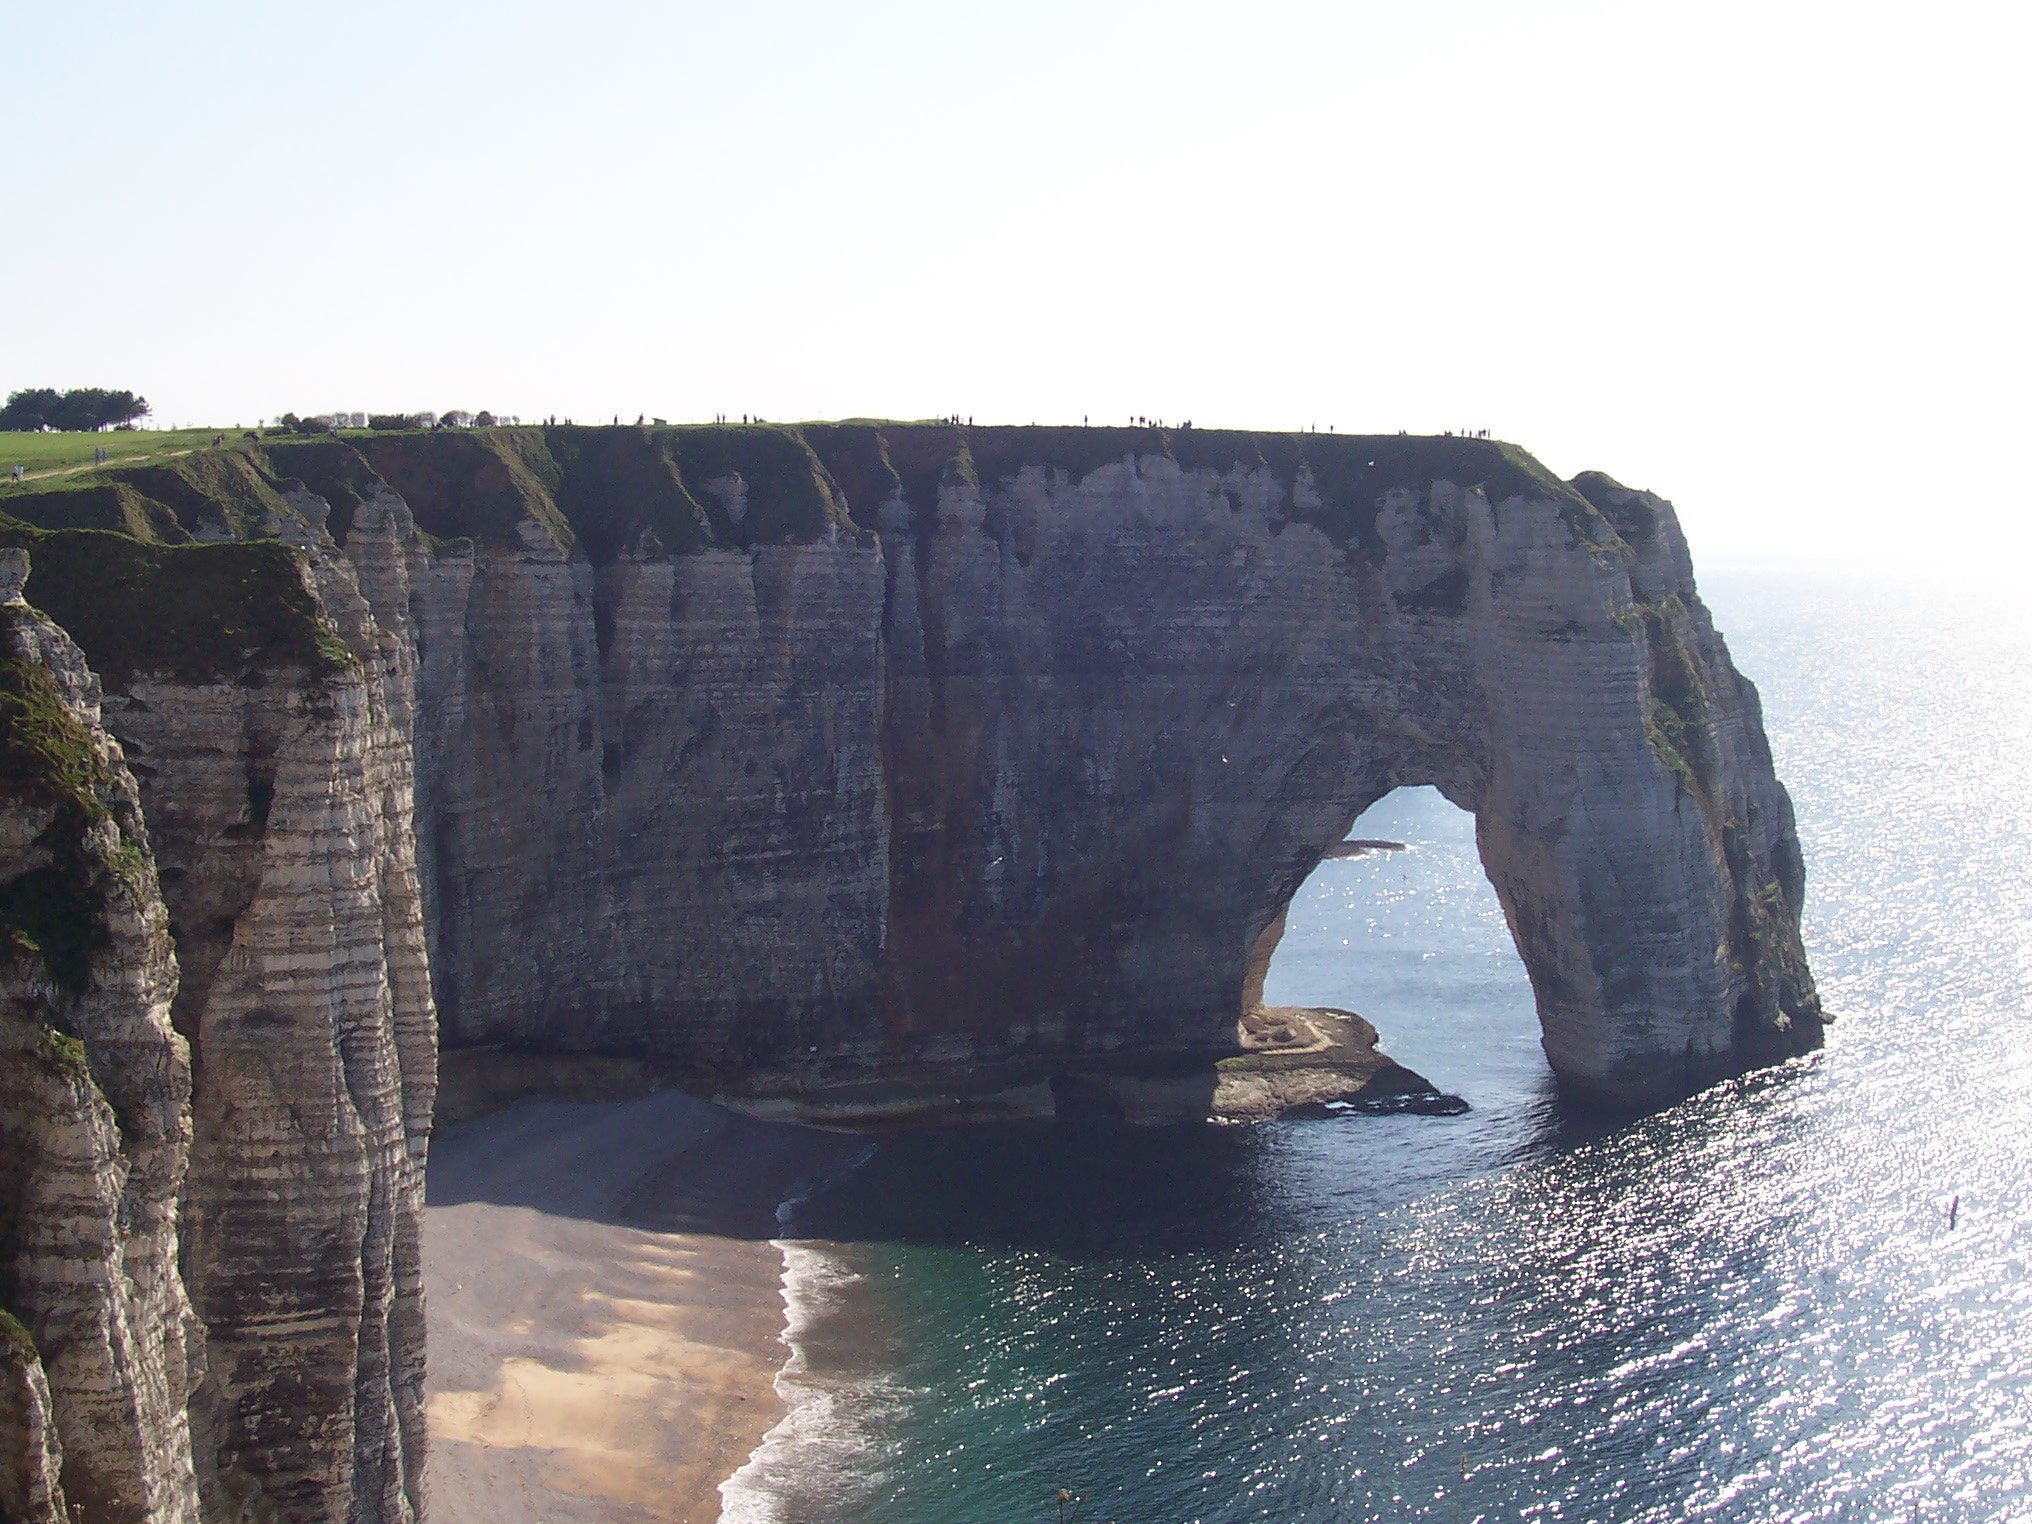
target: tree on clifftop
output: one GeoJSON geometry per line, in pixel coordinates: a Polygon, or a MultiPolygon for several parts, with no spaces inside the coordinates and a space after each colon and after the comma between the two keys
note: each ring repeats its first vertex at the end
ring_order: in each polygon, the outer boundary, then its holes
{"type": "Polygon", "coordinates": [[[131,392],[84,387],[60,393],[51,388],[17,390],[8,396],[5,406],[0,408],[0,431],[38,431],[46,428],[62,431],[94,431],[132,423],[152,412],[147,401],[131,392]]]}

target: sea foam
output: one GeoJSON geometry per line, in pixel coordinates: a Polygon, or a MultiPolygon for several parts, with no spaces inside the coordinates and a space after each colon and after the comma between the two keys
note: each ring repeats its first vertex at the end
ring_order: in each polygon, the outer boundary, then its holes
{"type": "MultiPolygon", "coordinates": [[[[786,1311],[782,1340],[791,1353],[773,1383],[787,1410],[739,1470],[720,1485],[723,1524],[792,1524],[838,1508],[883,1480],[892,1443],[885,1437],[906,1403],[902,1386],[875,1358],[883,1344],[867,1276],[854,1268],[842,1246],[785,1237],[773,1241],[784,1259],[781,1291],[786,1311]]],[[[805,1184],[777,1208],[778,1226],[789,1232],[797,1209],[825,1180],[805,1184]]],[[[873,1145],[846,1167],[856,1169],[874,1155],[873,1145]]]]}

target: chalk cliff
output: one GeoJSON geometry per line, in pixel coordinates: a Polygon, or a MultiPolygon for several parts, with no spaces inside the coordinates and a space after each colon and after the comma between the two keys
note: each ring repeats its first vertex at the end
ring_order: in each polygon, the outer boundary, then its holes
{"type": "MultiPolygon", "coordinates": [[[[181,1279],[203,1330],[203,1373],[188,1390],[189,1441],[207,1519],[406,1520],[422,1513],[423,1339],[418,1232],[435,1066],[435,1036],[411,827],[410,642],[379,627],[348,560],[271,541],[166,547],[100,534],[35,537],[34,595],[76,634],[104,683],[102,714],[139,782],[139,801],[182,976],[171,1014],[192,1058],[185,1127],[192,1163],[181,1196],[181,1279]]],[[[282,500],[258,527],[314,546],[324,505],[282,500]]]]}
{"type": "Polygon", "coordinates": [[[1537,991],[1548,1056],[1568,1095],[1604,1104],[1648,1104],[1817,1043],[1821,1015],[1796,934],[1803,875],[1788,801],[1772,773],[1756,701],[1701,606],[1671,506],[1596,475],[1562,483],[1514,447],[1465,439],[835,425],[386,435],[269,449],[176,490],[137,480],[121,521],[244,539],[288,519],[354,569],[394,663],[414,662],[417,871],[446,1043],[654,1059],[695,1087],[774,1114],[839,1117],[1050,1109],[1052,1089],[1134,1114],[1192,1113],[1233,1035],[1250,958],[1299,884],[1363,808],[1396,786],[1431,782],[1476,816],[1483,857],[1537,991]]]}
{"type": "Polygon", "coordinates": [[[1574,1098],[1645,1105],[1818,1042],[1819,1010],[1796,936],[1802,874],[1788,801],[1772,775],[1756,703],[1702,609],[1670,505],[1595,476],[1563,484],[1517,450],[1462,440],[836,426],[781,430],[555,430],[513,442],[391,436],[358,447],[430,536],[460,536],[413,585],[419,641],[419,813],[437,989],[449,1043],[636,1055],[671,1063],[696,1086],[773,1114],[839,1117],[1050,1109],[1052,1090],[1133,1115],[1193,1114],[1233,1036],[1249,956],[1299,884],[1365,806],[1401,784],[1433,783],[1476,815],[1483,855],[1538,993],[1548,1056],[1574,1098]]]}
{"type": "Polygon", "coordinates": [[[190,1146],[188,1051],[169,1021],[177,968],[133,778],[99,719],[99,686],[72,640],[19,597],[28,558],[0,549],[0,1516],[33,1524],[68,1524],[73,1516],[113,1524],[195,1524],[198,1507],[186,1408],[197,1329],[177,1269],[178,1196],[190,1146]]]}
{"type": "MultiPolygon", "coordinates": [[[[10,1059],[0,1122],[63,1166],[67,1201],[129,1201],[122,1213],[0,1211],[0,1248],[26,1266],[20,1222],[61,1220],[67,1253],[118,1266],[89,1316],[139,1319],[166,1354],[126,1375],[74,1375],[35,1325],[0,1345],[0,1506],[37,1517],[62,1489],[156,1487],[132,1517],[237,1519],[404,1520],[423,1513],[422,1327],[416,1234],[440,1020],[446,1046],[632,1061],[759,1113],[845,1121],[1091,1111],[1144,1120],[1205,1116],[1293,894],[1362,810],[1395,787],[1431,782],[1475,816],[1482,855],[1534,984],[1551,1066],[1576,1100],[1644,1106],[1818,1044],[1822,1017],[1799,940],[1802,859],[1756,701],[1701,604],[1671,505],[1594,474],[1563,483],[1514,447],[1457,439],[851,424],[790,428],[524,429],[274,443],[0,496],[0,542],[31,549],[30,601],[83,647],[19,604],[8,616],[91,745],[106,820],[72,866],[118,910],[66,994],[27,952],[9,956],[10,1059]],[[118,992],[106,1054],[148,1051],[147,1128],[81,1010],[118,992]],[[143,1391],[108,1429],[76,1393],[143,1391]],[[180,1232],[182,1280],[161,1268],[180,1232]]],[[[48,868],[34,783],[14,786],[0,866],[10,884],[48,868]]],[[[22,1269],[0,1294],[33,1312],[22,1269]]]]}

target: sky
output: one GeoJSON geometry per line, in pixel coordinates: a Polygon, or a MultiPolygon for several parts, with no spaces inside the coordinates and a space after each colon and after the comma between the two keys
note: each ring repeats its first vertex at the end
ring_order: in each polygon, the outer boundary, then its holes
{"type": "Polygon", "coordinates": [[[1445,0],[1087,3],[459,4],[1,4],[7,62],[0,131],[14,148],[0,220],[0,387],[101,385],[144,392],[163,423],[242,424],[288,411],[483,409],[526,416],[972,417],[979,422],[1125,422],[1133,413],[1212,426],[1383,432],[1490,428],[1568,475],[1592,467],[1674,499],[1699,556],[2006,562],[2029,549],[2026,442],[2031,15],[2024,6],[1445,0]]]}

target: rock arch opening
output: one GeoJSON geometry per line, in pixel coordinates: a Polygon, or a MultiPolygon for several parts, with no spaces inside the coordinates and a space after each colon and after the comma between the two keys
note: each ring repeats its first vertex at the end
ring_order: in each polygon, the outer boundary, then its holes
{"type": "Polygon", "coordinates": [[[1551,1085],[1530,978],[1478,851],[1474,817],[1431,786],[1397,788],[1363,812],[1305,880],[1256,944],[1242,994],[1242,1041],[1260,1051],[1292,1051],[1321,1036],[1322,1017],[1354,1017],[1374,1027],[1378,1045],[1392,1060],[1447,1092],[1524,1098],[1545,1094],[1551,1085]]]}

